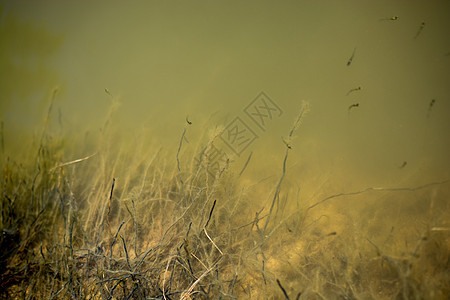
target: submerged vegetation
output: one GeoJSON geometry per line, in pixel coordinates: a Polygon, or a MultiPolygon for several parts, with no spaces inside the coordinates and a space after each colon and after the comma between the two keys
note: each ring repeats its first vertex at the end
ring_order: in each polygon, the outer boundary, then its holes
{"type": "Polygon", "coordinates": [[[213,144],[217,135],[213,135],[203,145],[192,151],[183,147],[183,138],[191,123],[188,119],[175,157],[165,155],[161,149],[148,147],[141,141],[123,143],[115,132],[111,115],[97,137],[87,136],[80,143],[51,131],[52,105],[41,132],[33,144],[24,146],[26,158],[2,152],[0,242],[0,292],[2,298],[22,299],[446,299],[450,293],[450,214],[448,198],[450,190],[448,181],[436,182],[414,187],[379,188],[372,187],[354,192],[343,192],[316,199],[303,199],[284,184],[289,152],[294,150],[289,143],[303,116],[301,112],[288,136],[283,164],[273,172],[279,177],[269,184],[258,182],[252,184],[242,181],[240,176],[251,160],[251,153],[243,169],[236,172],[227,167],[213,177],[207,170],[210,158],[205,153],[213,144]],[[364,204],[348,204],[355,196],[365,200],[364,204]]]}

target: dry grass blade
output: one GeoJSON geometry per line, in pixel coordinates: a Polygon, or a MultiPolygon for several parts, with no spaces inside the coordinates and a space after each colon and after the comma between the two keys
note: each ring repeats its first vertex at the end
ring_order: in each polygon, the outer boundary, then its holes
{"type": "Polygon", "coordinates": [[[291,150],[290,141],[292,138],[295,130],[299,127],[304,116],[309,110],[309,106],[307,102],[303,102],[300,112],[289,133],[289,139],[286,144],[287,146],[284,157],[282,169],[282,173],[277,185],[269,212],[264,227],[263,232],[263,236],[265,235],[273,210],[275,203],[279,196],[282,183],[286,173],[286,164],[289,152],[291,150]]]}
{"type": "MultiPolygon", "coordinates": [[[[180,298],[181,300],[186,299],[190,299],[190,296],[193,290],[200,281],[209,273],[213,270],[215,266],[213,266],[205,271],[188,289],[187,291],[182,293],[180,298]]],[[[218,261],[214,264],[214,265],[218,263],[218,261]]]]}
{"type": "Polygon", "coordinates": [[[214,247],[218,250],[221,255],[223,255],[223,253],[219,248],[210,237],[207,232],[206,229],[207,228],[202,229],[204,230],[205,234],[209,240],[210,240],[214,247]]]}
{"type": "MultiPolygon", "coordinates": [[[[53,98],[41,134],[23,156],[0,149],[11,156],[0,159],[0,183],[2,190],[0,197],[0,268],[0,299],[239,299],[288,298],[305,299],[445,299],[448,293],[449,235],[450,229],[448,208],[449,180],[435,181],[422,185],[407,187],[371,187],[351,192],[334,191],[326,198],[327,186],[299,180],[294,168],[288,169],[292,148],[291,141],[307,110],[305,105],[284,140],[287,148],[283,151],[281,176],[268,186],[266,179],[241,177],[251,160],[261,156],[250,154],[242,168],[234,170],[232,165],[214,177],[205,169],[213,163],[209,152],[223,130],[215,130],[207,142],[192,150],[192,141],[184,143],[186,128],[173,150],[164,157],[164,145],[157,146],[127,137],[116,138],[113,119],[108,119],[100,134],[86,148],[71,137],[50,136],[53,98]],[[301,184],[303,193],[314,201],[304,206],[294,194],[301,184]],[[73,153],[95,153],[89,156],[62,163],[61,157],[81,157],[73,153]],[[325,195],[319,198],[307,187],[308,182],[325,195]],[[121,138],[125,141],[113,148],[121,138]]],[[[327,178],[325,182],[334,182],[334,177],[327,178]]]]}
{"type": "Polygon", "coordinates": [[[68,162],[61,164],[60,164],[57,166],[51,169],[50,171],[52,171],[58,168],[59,168],[69,165],[81,162],[86,160],[96,155],[98,153],[95,153],[93,154],[80,159],[78,159],[68,162]]]}

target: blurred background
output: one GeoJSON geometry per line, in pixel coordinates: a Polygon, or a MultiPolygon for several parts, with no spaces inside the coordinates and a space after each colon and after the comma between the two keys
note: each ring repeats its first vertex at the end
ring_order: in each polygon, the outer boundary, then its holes
{"type": "Polygon", "coordinates": [[[27,140],[40,133],[54,87],[58,88],[53,105],[54,125],[65,135],[101,130],[113,102],[119,104],[114,121],[125,136],[147,139],[160,144],[169,153],[175,153],[187,121],[192,122],[186,133],[186,147],[217,128],[226,128],[237,116],[254,132],[256,139],[238,156],[224,146],[238,173],[251,153],[246,175],[261,178],[279,173],[287,142],[292,148],[288,163],[289,183],[311,193],[328,184],[328,188],[343,191],[372,186],[410,186],[448,179],[450,175],[450,1],[444,1],[169,1],[135,1],[131,4],[119,1],[1,1],[0,6],[0,118],[3,123],[4,151],[8,153],[23,151],[27,140]],[[245,112],[262,91],[279,109],[275,115],[266,114],[264,128],[259,127],[245,112]],[[300,110],[302,101],[307,101],[310,108],[291,141],[286,138],[300,110]]]}

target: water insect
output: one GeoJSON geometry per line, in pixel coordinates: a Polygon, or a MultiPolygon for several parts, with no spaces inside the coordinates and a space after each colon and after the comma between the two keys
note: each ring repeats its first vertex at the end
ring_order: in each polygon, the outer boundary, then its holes
{"type": "Polygon", "coordinates": [[[418,37],[424,28],[425,26],[425,22],[422,22],[421,25],[414,38],[415,39],[418,37]]]}
{"type": "Polygon", "coordinates": [[[399,20],[399,17],[397,16],[392,16],[394,17],[389,17],[380,19],[380,21],[395,21],[399,20]]]}
{"type": "Polygon", "coordinates": [[[432,99],[430,103],[429,104],[428,112],[427,114],[427,118],[428,118],[431,112],[431,110],[434,105],[436,101],[435,99],[432,99]]]}
{"type": "Polygon", "coordinates": [[[282,140],[284,144],[285,144],[288,149],[292,149],[292,147],[282,136],[282,140]]]}
{"type": "Polygon", "coordinates": [[[351,89],[351,91],[350,89],[346,95],[348,96],[350,93],[361,90],[361,89],[360,85],[359,87],[351,89]]]}
{"type": "Polygon", "coordinates": [[[359,103],[355,103],[355,104],[350,105],[348,109],[349,113],[351,109],[357,107],[359,107],[359,103]]]}
{"type": "Polygon", "coordinates": [[[352,54],[347,63],[347,66],[350,66],[354,58],[356,51],[356,47],[355,47],[352,54]]]}

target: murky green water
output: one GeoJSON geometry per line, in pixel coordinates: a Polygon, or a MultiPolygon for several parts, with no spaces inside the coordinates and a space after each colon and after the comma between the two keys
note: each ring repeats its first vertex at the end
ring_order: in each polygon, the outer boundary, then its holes
{"type": "Polygon", "coordinates": [[[235,117],[245,118],[244,108],[252,102],[260,92],[265,92],[283,112],[268,119],[263,130],[249,119],[244,119],[258,137],[243,156],[253,151],[256,157],[266,157],[269,148],[277,153],[284,147],[280,136],[286,136],[303,100],[309,101],[311,109],[294,143],[297,162],[319,160],[325,169],[350,166],[371,174],[395,173],[397,177],[420,165],[425,157],[430,159],[435,173],[447,174],[449,146],[450,111],[448,78],[450,71],[448,26],[448,3],[442,1],[426,5],[421,2],[376,2],[345,1],[341,3],[301,1],[279,4],[264,1],[219,3],[197,1],[167,3],[148,1],[126,5],[119,2],[97,3],[61,3],[54,1],[39,1],[32,3],[2,1],[1,25],[2,35],[2,62],[1,115],[4,125],[7,145],[15,142],[16,131],[29,131],[44,118],[52,88],[60,88],[54,104],[62,128],[75,128],[80,131],[101,127],[112,100],[105,88],[122,103],[117,114],[123,129],[132,133],[142,126],[152,129],[152,135],[163,143],[171,143],[179,139],[187,114],[193,123],[193,131],[228,125],[235,117]],[[405,160],[408,166],[399,173],[398,168],[405,160]],[[436,104],[428,112],[431,99],[436,99],[436,104]],[[380,20],[398,15],[399,20],[380,20]],[[351,65],[346,65],[356,48],[351,65]],[[426,24],[417,37],[422,21],[426,24]],[[358,86],[361,90],[347,93],[358,86]],[[359,107],[347,109],[357,102],[359,107]]]}
{"type": "MultiPolygon", "coordinates": [[[[270,177],[273,183],[280,177],[285,150],[290,147],[284,189],[293,193],[301,189],[302,201],[313,204],[328,195],[362,190],[372,187],[388,188],[421,186],[430,182],[438,182],[450,179],[450,24],[450,5],[448,1],[292,1],[288,2],[262,1],[150,1],[122,2],[0,1],[0,114],[4,153],[26,152],[24,145],[35,135],[39,135],[50,103],[53,89],[57,88],[52,108],[52,129],[59,134],[80,137],[87,131],[97,135],[108,119],[124,138],[113,141],[118,147],[132,139],[141,139],[153,147],[159,144],[176,165],[176,153],[184,130],[183,148],[193,152],[204,144],[215,130],[226,129],[218,136],[217,149],[219,171],[227,160],[237,175],[245,167],[242,177],[255,183],[270,177]],[[290,130],[305,102],[310,107],[293,136],[289,138],[290,130]],[[113,117],[107,118],[112,105],[118,105],[113,117]]],[[[343,201],[337,204],[338,209],[355,218],[364,210],[364,199],[358,199],[358,204],[343,201]]],[[[369,230],[380,231],[393,227],[389,224],[380,229],[381,216],[373,216],[369,230]]],[[[79,150],[73,157],[63,157],[68,161],[93,154],[79,150]]],[[[429,206],[418,200],[409,209],[415,209],[429,206]]],[[[392,209],[382,208],[395,216],[395,203],[392,209]]],[[[441,197],[448,199],[448,184],[441,197]]],[[[370,196],[366,200],[376,207],[370,196]]],[[[408,201],[406,195],[400,203],[408,201]]]]}

